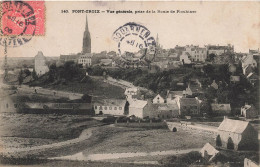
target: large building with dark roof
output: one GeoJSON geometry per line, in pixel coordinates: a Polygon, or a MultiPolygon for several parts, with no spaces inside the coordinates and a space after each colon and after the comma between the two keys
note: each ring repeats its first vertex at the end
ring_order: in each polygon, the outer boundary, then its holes
{"type": "Polygon", "coordinates": [[[218,128],[218,134],[216,140],[216,145],[227,149],[242,150],[253,150],[258,148],[258,133],[250,123],[245,121],[235,120],[224,118],[224,119],[218,128]]]}

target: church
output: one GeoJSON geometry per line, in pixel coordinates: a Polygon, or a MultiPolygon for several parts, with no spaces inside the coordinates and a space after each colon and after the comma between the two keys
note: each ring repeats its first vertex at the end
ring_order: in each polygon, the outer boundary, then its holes
{"type": "Polygon", "coordinates": [[[72,61],[79,64],[82,64],[83,67],[90,66],[91,66],[91,59],[93,55],[91,53],[91,38],[88,26],[88,20],[86,15],[86,21],[85,30],[83,36],[83,42],[82,51],[80,53],[74,54],[64,55],[60,55],[60,62],[63,63],[67,62],[68,61],[72,61]]]}

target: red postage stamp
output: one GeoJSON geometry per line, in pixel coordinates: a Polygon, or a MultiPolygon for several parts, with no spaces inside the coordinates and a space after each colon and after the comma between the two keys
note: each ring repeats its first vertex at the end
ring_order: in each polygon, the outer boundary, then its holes
{"type": "Polygon", "coordinates": [[[41,36],[45,35],[45,5],[44,1],[5,1],[1,3],[1,35],[4,36],[41,36]]]}

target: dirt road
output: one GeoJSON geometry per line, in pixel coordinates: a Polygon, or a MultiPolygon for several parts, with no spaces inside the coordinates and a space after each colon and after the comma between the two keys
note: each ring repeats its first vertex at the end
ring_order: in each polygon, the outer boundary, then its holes
{"type": "Polygon", "coordinates": [[[95,154],[85,155],[81,152],[73,155],[58,157],[51,158],[49,159],[62,160],[71,160],[90,161],[99,161],[113,159],[127,158],[138,157],[152,156],[165,155],[173,155],[184,154],[193,151],[198,151],[202,148],[193,148],[195,149],[177,150],[158,151],[152,152],[137,152],[119,153],[115,153],[99,154],[95,154]]]}
{"type": "Polygon", "coordinates": [[[68,146],[79,143],[80,142],[89,139],[92,135],[92,131],[98,128],[99,127],[91,127],[93,128],[89,128],[82,131],[81,135],[77,138],[61,142],[45,145],[31,147],[21,148],[7,148],[3,150],[2,148],[0,151],[0,153],[7,154],[11,154],[24,152],[37,151],[44,151],[50,149],[57,149],[63,147],[68,146]]]}

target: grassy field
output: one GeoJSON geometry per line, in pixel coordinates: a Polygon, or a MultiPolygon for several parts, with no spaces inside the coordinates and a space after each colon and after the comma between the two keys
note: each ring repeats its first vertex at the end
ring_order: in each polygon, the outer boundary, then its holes
{"type": "MultiPolygon", "coordinates": [[[[40,167],[44,166],[55,167],[155,167],[160,165],[144,164],[125,163],[117,163],[105,162],[101,162],[77,161],[70,161],[62,160],[64,161],[52,160],[45,160],[43,161],[36,161],[34,164],[30,163],[26,163],[26,161],[24,161],[23,165],[19,165],[19,167],[40,167]]],[[[1,164],[1,167],[5,167],[6,166],[11,167],[11,165],[5,165],[1,164]]],[[[20,162],[19,164],[21,164],[20,162]]]]}
{"type": "Polygon", "coordinates": [[[2,144],[6,147],[10,146],[11,147],[25,147],[46,144],[62,141],[78,137],[82,130],[95,125],[101,124],[101,123],[93,119],[88,116],[82,115],[65,115],[43,114],[28,114],[6,113],[2,113],[0,116],[0,133],[2,140],[2,144]]]}
{"type": "Polygon", "coordinates": [[[112,127],[102,127],[98,130],[100,134],[99,140],[95,146],[88,149],[84,151],[84,154],[103,153],[112,153],[135,152],[145,152],[162,151],[176,149],[199,148],[204,146],[204,144],[208,142],[214,145],[214,138],[206,134],[201,133],[197,133],[193,131],[187,130],[181,130],[175,133],[171,132],[167,129],[150,129],[150,130],[139,128],[112,127]]]}
{"type": "Polygon", "coordinates": [[[141,123],[135,122],[129,122],[131,123],[126,124],[128,123],[119,123],[115,124],[116,127],[120,127],[135,128],[153,129],[168,129],[167,124],[164,122],[153,123],[145,122],[139,122],[141,123]]]}
{"type": "Polygon", "coordinates": [[[94,96],[102,96],[108,98],[125,98],[124,91],[121,87],[116,86],[103,82],[103,79],[101,78],[97,78],[93,79],[93,78],[89,80],[89,83],[82,83],[77,81],[73,81],[66,83],[68,84],[48,85],[44,87],[52,89],[77,93],[88,94],[94,96]]]}

